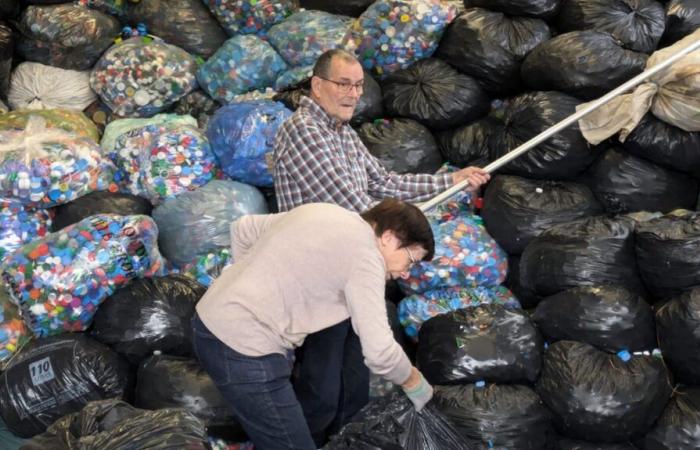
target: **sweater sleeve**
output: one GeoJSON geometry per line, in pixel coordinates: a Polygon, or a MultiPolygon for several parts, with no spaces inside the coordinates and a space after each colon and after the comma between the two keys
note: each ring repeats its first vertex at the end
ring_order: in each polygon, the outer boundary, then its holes
{"type": "Polygon", "coordinates": [[[402,348],[395,340],[389,324],[384,296],[385,284],[385,270],[381,256],[368,254],[355,260],[351,274],[344,290],[348,309],[352,325],[360,340],[365,363],[371,371],[396,384],[401,384],[408,379],[411,369],[411,363],[402,348]]]}

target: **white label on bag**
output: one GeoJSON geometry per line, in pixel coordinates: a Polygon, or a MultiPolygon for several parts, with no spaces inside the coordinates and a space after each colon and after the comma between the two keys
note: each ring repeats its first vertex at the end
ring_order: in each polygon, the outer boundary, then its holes
{"type": "Polygon", "coordinates": [[[36,386],[51,380],[55,378],[55,376],[51,364],[50,357],[46,357],[36,361],[29,364],[29,368],[32,381],[33,385],[36,386]]]}

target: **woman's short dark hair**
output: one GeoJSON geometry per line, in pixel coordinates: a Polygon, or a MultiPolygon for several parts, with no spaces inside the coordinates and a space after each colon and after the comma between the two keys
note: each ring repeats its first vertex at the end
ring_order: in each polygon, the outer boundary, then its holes
{"type": "Polygon", "coordinates": [[[429,261],[433,258],[435,245],[432,231],[429,222],[421,210],[414,205],[395,199],[391,198],[383,200],[373,207],[360,214],[362,218],[373,225],[377,237],[381,236],[385,231],[393,231],[401,243],[401,247],[408,247],[416,244],[428,251],[422,261],[429,261]]]}

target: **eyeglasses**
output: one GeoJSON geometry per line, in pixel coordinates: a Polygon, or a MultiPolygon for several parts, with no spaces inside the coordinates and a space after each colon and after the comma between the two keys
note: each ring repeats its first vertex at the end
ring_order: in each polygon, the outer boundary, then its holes
{"type": "Polygon", "coordinates": [[[355,83],[351,83],[346,81],[340,82],[328,79],[317,75],[317,77],[321,79],[332,83],[336,85],[341,93],[346,94],[351,92],[352,88],[356,89],[357,93],[361,95],[363,93],[363,89],[364,81],[362,81],[355,83]]]}
{"type": "Polygon", "coordinates": [[[417,262],[410,251],[408,247],[404,247],[408,255],[410,262],[410,263],[408,267],[409,269],[417,263],[417,262]]]}

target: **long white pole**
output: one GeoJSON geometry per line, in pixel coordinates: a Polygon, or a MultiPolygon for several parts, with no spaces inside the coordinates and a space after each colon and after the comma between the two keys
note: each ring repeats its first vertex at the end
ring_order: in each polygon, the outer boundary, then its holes
{"type": "MultiPolygon", "coordinates": [[[[491,173],[544,141],[610,101],[615,97],[635,87],[688,54],[700,48],[700,39],[662,62],[646,70],[608,93],[585,108],[580,110],[534,137],[503,156],[485,166],[484,170],[491,173]]],[[[430,200],[418,205],[422,211],[427,211],[453,196],[468,186],[468,181],[464,180],[448,189],[430,200]]]]}

